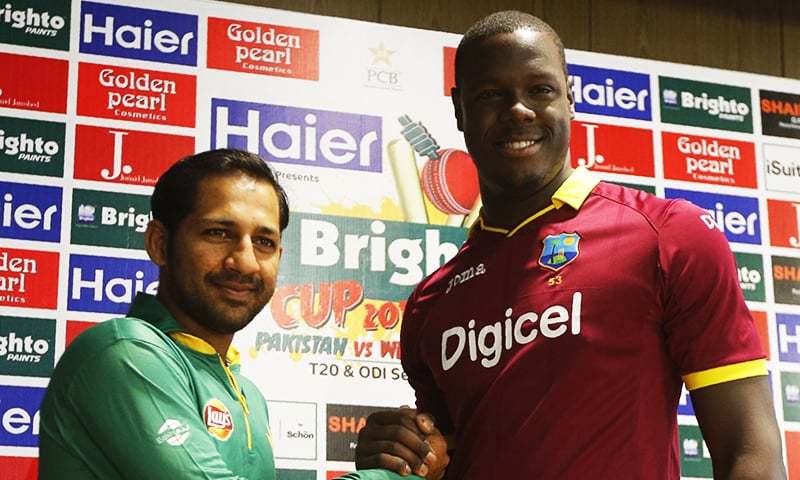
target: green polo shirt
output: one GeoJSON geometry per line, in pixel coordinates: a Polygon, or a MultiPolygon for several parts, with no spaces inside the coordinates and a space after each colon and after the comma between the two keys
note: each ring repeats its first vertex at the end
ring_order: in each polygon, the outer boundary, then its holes
{"type": "Polygon", "coordinates": [[[403,476],[393,472],[385,470],[373,469],[368,470],[361,470],[349,473],[334,480],[423,480],[422,478],[415,475],[403,476]]]}
{"type": "Polygon", "coordinates": [[[87,330],[74,341],[61,358],[53,374],[41,407],[40,450],[40,479],[146,479],[151,480],[185,478],[210,479],[276,479],[266,403],[256,385],[239,374],[238,353],[232,347],[224,360],[204,341],[183,332],[167,310],[152,296],[141,294],[135,300],[128,317],[103,322],[87,330]]]}

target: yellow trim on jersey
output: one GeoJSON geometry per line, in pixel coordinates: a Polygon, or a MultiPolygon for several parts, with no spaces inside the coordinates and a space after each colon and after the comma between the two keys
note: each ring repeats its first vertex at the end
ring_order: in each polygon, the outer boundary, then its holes
{"type": "Polygon", "coordinates": [[[692,373],[682,376],[682,378],[688,390],[692,390],[740,379],[758,376],[768,375],[765,358],[748,361],[727,365],[692,373]]]}
{"type": "Polygon", "coordinates": [[[484,223],[482,211],[476,222],[470,230],[470,235],[476,231],[481,230],[502,234],[510,237],[523,227],[548,212],[554,209],[559,209],[566,204],[576,210],[580,209],[583,203],[599,181],[589,170],[582,166],[575,169],[571,174],[551,197],[551,204],[536,212],[525,219],[512,229],[507,229],[489,226],[484,223]]]}
{"type": "MultiPolygon", "coordinates": [[[[208,343],[204,340],[200,338],[185,332],[171,332],[167,334],[177,342],[197,352],[210,355],[216,355],[217,353],[215,349],[208,343]]],[[[240,363],[240,353],[235,347],[231,346],[226,353],[225,360],[228,365],[234,365],[240,363]]]]}

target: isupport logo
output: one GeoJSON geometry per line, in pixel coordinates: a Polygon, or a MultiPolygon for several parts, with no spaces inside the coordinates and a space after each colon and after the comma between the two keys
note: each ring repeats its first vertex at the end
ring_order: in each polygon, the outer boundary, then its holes
{"type": "Polygon", "coordinates": [[[752,244],[761,244],[758,198],[716,194],[666,188],[665,193],[666,198],[682,198],[709,212],[701,217],[709,228],[716,228],[724,233],[728,241],[752,244]]]}
{"type": "Polygon", "coordinates": [[[72,240],[74,244],[92,245],[140,249],[144,249],[144,233],[151,218],[149,196],[110,192],[94,191],[77,189],[73,191],[72,240]]]}
{"type": "Polygon", "coordinates": [[[314,80],[319,79],[319,32],[314,30],[210,17],[208,21],[208,67],[232,71],[314,80]]]}
{"type": "Polygon", "coordinates": [[[197,65],[197,16],[163,11],[83,1],[81,5],[81,25],[80,52],[86,53],[193,66],[197,65]]]}
{"type": "Polygon", "coordinates": [[[62,193],[62,188],[37,185],[0,182],[0,237],[17,239],[56,242],[60,241],[60,236],[62,193]]]}
{"type": "Polygon", "coordinates": [[[753,143],[718,138],[663,132],[662,137],[664,156],[664,174],[666,178],[687,181],[756,188],[756,172],[755,149],[753,143]]]}
{"type": "Polygon", "coordinates": [[[50,374],[53,368],[54,356],[55,320],[12,317],[0,317],[0,374],[46,377],[50,374]]]}
{"type": "Polygon", "coordinates": [[[63,50],[69,50],[69,32],[70,2],[59,1],[25,0],[15,0],[0,3],[0,42],[30,46],[63,50]]]}
{"type": "Polygon", "coordinates": [[[72,254],[69,260],[70,272],[68,306],[68,310],[108,313],[126,313],[136,293],[143,292],[153,295],[157,293],[158,281],[158,267],[148,260],[126,259],[72,254]]]}
{"type": "Polygon", "coordinates": [[[55,309],[57,305],[58,288],[59,253],[51,252],[4,248],[0,248],[0,305],[14,307],[55,309]]]}
{"type": "Polygon", "coordinates": [[[375,172],[382,172],[382,117],[357,114],[245,102],[223,99],[212,98],[211,105],[211,148],[237,148],[259,153],[263,157],[270,161],[309,166],[318,166],[341,169],[375,172]]]}
{"type": "Polygon", "coordinates": [[[647,120],[652,119],[650,92],[650,82],[649,75],[639,73],[570,64],[568,66],[569,78],[577,112],[647,120]]]}
{"type": "Polygon", "coordinates": [[[24,387],[0,385],[0,446],[34,447],[38,446],[38,442],[40,423],[40,415],[39,410],[46,388],[32,387],[24,387]]]}
{"type": "Polygon", "coordinates": [[[0,170],[11,172],[59,177],[63,175],[64,153],[65,125],[60,123],[5,117],[0,117],[0,170]]]}
{"type": "Polygon", "coordinates": [[[800,193],[800,148],[794,146],[765,144],[764,143],[763,148],[766,171],[766,185],[769,190],[792,192],[793,193],[800,193]]]}

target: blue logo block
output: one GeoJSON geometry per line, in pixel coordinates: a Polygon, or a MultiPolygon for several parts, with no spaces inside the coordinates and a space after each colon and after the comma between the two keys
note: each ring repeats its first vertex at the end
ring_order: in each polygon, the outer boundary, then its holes
{"type": "Polygon", "coordinates": [[[211,148],[230,148],[243,149],[259,154],[268,161],[340,169],[374,172],[382,172],[382,118],[376,116],[254,103],[212,98],[211,105],[211,148]]]}
{"type": "Polygon", "coordinates": [[[568,65],[569,78],[572,82],[571,88],[575,102],[576,112],[644,120],[652,120],[652,106],[649,75],[639,73],[577,65],[568,65]]]}
{"type": "Polygon", "coordinates": [[[22,184],[7,182],[0,182],[0,197],[2,204],[0,210],[0,237],[24,240],[34,240],[52,242],[60,242],[60,236],[62,193],[62,188],[28,184],[22,184]]]}
{"type": "Polygon", "coordinates": [[[695,414],[691,400],[691,396],[685,386],[683,385],[681,395],[679,401],[677,412],[680,415],[695,416],[695,414]]]}
{"type": "Polygon", "coordinates": [[[197,66],[197,46],[198,16],[163,11],[83,1],[82,3],[81,21],[80,52],[94,54],[166,63],[197,66]]]}
{"type": "Polygon", "coordinates": [[[800,315],[784,314],[776,314],[778,345],[779,358],[781,362],[785,362],[800,363],[800,315]]]}
{"type": "Polygon", "coordinates": [[[39,410],[46,388],[9,386],[1,385],[0,390],[0,446],[38,447],[40,417],[39,410]]]}
{"type": "Polygon", "coordinates": [[[734,242],[750,244],[761,244],[761,236],[758,199],[756,198],[673,189],[666,188],[665,193],[666,198],[682,198],[707,211],[716,225],[725,235],[729,242],[734,242]]]}
{"type": "Polygon", "coordinates": [[[69,260],[69,285],[68,310],[79,311],[125,314],[137,293],[142,292],[153,294],[157,293],[159,270],[157,266],[148,260],[125,259],[72,254],[69,260]]]}

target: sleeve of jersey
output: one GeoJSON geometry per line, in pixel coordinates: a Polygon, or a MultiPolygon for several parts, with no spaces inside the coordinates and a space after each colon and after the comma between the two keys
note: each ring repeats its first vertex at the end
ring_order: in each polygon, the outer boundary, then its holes
{"type": "Polygon", "coordinates": [[[687,202],[677,201],[670,206],[659,229],[660,262],[664,273],[665,329],[667,347],[680,372],[687,389],[691,390],[739,379],[768,374],[758,334],[739,285],[735,261],[726,239],[720,230],[706,223],[712,223],[706,212],[687,202]]]}
{"type": "Polygon", "coordinates": [[[445,435],[454,432],[454,427],[446,406],[442,392],[437,385],[430,369],[424,360],[421,350],[421,341],[424,334],[425,313],[424,300],[420,300],[420,292],[424,283],[419,285],[407,302],[401,328],[402,364],[410,385],[414,389],[416,398],[416,407],[418,411],[430,413],[434,416],[437,428],[445,435]]]}
{"type": "Polygon", "coordinates": [[[194,394],[190,391],[188,371],[171,354],[160,347],[146,342],[128,341],[114,344],[85,366],[70,387],[69,395],[87,431],[91,432],[94,442],[119,472],[120,478],[161,480],[183,478],[240,480],[221,458],[200,417],[194,394]]]}

